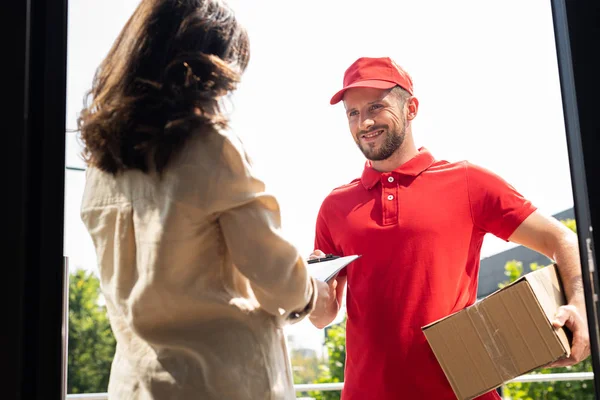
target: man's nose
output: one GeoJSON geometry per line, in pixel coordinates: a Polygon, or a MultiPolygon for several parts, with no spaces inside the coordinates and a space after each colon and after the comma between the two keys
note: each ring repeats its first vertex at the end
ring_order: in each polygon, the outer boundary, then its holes
{"type": "Polygon", "coordinates": [[[374,124],[374,120],[371,118],[365,118],[361,120],[361,127],[360,125],[361,130],[369,130],[374,124]]]}

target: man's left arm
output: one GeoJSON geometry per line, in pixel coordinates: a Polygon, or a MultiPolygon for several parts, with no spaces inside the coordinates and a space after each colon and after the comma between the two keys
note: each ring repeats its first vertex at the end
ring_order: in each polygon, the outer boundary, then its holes
{"type": "Polygon", "coordinates": [[[567,299],[567,305],[560,307],[552,323],[556,327],[566,326],[573,334],[573,340],[570,357],[556,362],[550,365],[552,367],[567,366],[579,363],[590,355],[589,331],[587,322],[581,269],[577,237],[574,233],[554,218],[546,216],[536,210],[521,223],[509,238],[510,241],[525,246],[550,258],[557,264],[567,299]]]}

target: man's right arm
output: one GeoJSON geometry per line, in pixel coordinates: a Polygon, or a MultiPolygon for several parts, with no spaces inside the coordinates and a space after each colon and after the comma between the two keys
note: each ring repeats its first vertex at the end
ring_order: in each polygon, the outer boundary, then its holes
{"type": "MultiPolygon", "coordinates": [[[[335,319],[340,309],[347,278],[346,276],[337,276],[329,281],[328,284],[318,284],[318,293],[315,306],[309,317],[309,319],[313,325],[319,329],[323,329],[335,319]]],[[[308,259],[324,257],[326,255],[320,250],[315,250],[308,259]]]]}

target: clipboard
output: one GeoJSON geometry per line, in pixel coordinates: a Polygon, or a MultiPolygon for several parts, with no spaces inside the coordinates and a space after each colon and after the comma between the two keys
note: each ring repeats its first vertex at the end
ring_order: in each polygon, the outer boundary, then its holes
{"type": "Polygon", "coordinates": [[[331,255],[327,255],[326,257],[314,259],[308,261],[308,272],[316,279],[325,282],[329,281],[342,269],[355,260],[362,256],[360,255],[355,255],[340,257],[331,255]]]}

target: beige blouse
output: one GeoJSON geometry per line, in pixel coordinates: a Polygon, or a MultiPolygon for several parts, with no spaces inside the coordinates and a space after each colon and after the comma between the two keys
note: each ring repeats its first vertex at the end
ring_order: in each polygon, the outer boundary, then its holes
{"type": "Polygon", "coordinates": [[[291,371],[282,328],[285,324],[298,321],[311,311],[316,297],[314,281],[308,276],[305,263],[295,247],[281,236],[279,207],[275,198],[265,192],[265,185],[254,176],[241,144],[228,133],[212,132],[193,136],[181,153],[172,160],[161,178],[135,170],[113,176],[93,167],[88,168],[81,216],[93,240],[96,249],[102,288],[117,345],[108,390],[110,399],[195,399],[262,400],[295,399],[291,371]]]}

